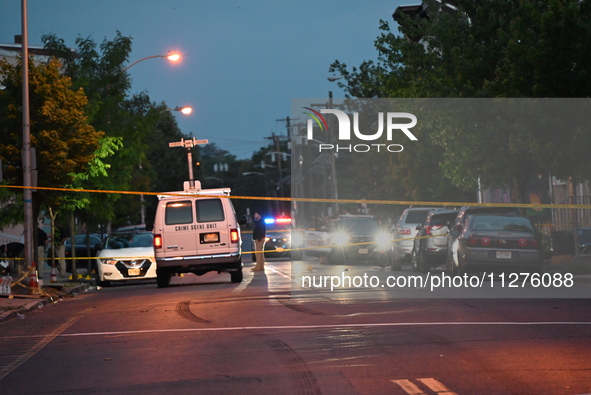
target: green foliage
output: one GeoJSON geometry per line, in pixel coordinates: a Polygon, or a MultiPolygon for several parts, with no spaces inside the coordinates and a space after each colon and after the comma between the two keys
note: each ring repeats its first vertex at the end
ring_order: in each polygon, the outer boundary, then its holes
{"type": "MultiPolygon", "coordinates": [[[[88,101],[82,90],[74,90],[70,79],[60,73],[61,64],[56,59],[44,64],[29,63],[30,111],[31,146],[36,148],[36,159],[38,175],[38,185],[42,187],[65,187],[73,182],[72,173],[85,172],[92,159],[103,133],[89,125],[84,109],[88,101]]],[[[22,66],[20,61],[14,66],[5,61],[0,61],[0,83],[7,88],[0,91],[0,119],[4,119],[0,126],[0,157],[5,164],[4,171],[5,183],[13,185],[23,185],[23,174],[21,162],[22,134],[22,66]]],[[[35,207],[60,206],[64,201],[63,196],[55,191],[39,190],[34,194],[35,207]]],[[[21,192],[11,193],[17,201],[21,192]]],[[[12,218],[13,223],[19,221],[12,218]]]]}
{"type": "MultiPolygon", "coordinates": [[[[413,18],[399,13],[400,35],[392,32],[389,23],[381,21],[382,34],[374,41],[378,54],[377,61],[367,61],[349,71],[346,64],[336,61],[329,69],[344,76],[347,84],[340,84],[351,97],[452,98],[480,98],[507,97],[536,98],[587,97],[591,87],[591,2],[587,0],[503,0],[460,2],[456,11],[451,11],[439,2],[429,0],[424,2],[427,6],[429,19],[413,18]]],[[[444,186],[450,181],[463,191],[475,190],[477,177],[481,177],[484,187],[511,187],[517,201],[522,197],[529,177],[538,172],[589,179],[588,170],[590,164],[584,153],[590,144],[588,134],[574,129],[565,135],[556,130],[542,133],[526,125],[510,133],[497,124],[497,130],[454,128],[434,129],[409,156],[401,154],[388,165],[391,172],[389,182],[403,186],[407,197],[430,196],[434,200],[445,200],[460,193],[444,186]],[[425,173],[425,162],[432,166],[430,172],[425,173]]]]}

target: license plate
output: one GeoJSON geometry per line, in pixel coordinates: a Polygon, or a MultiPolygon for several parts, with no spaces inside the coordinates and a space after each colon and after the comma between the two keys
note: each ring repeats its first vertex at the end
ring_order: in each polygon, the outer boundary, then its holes
{"type": "Polygon", "coordinates": [[[359,254],[368,254],[369,252],[369,250],[365,248],[364,249],[360,249],[358,250],[359,254]]]}
{"type": "Polygon", "coordinates": [[[140,274],[140,270],[139,268],[136,268],[132,269],[128,269],[128,275],[131,276],[139,276],[140,274]]]}
{"type": "Polygon", "coordinates": [[[499,259],[511,259],[511,251],[497,251],[496,254],[496,258],[499,259]]]}
{"type": "Polygon", "coordinates": [[[284,252],[284,248],[282,247],[278,247],[280,246],[276,247],[276,251],[279,252],[284,252]]]}

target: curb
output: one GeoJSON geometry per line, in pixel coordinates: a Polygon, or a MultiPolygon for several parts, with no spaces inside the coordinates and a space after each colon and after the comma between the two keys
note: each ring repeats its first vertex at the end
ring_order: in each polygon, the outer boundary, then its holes
{"type": "MultiPolygon", "coordinates": [[[[72,297],[77,295],[78,293],[87,292],[91,285],[87,283],[81,283],[66,290],[60,291],[53,296],[45,296],[29,300],[27,299],[22,299],[23,303],[17,307],[5,310],[0,310],[0,322],[3,322],[18,315],[32,310],[36,308],[41,308],[47,304],[56,303],[61,297],[68,296],[72,297]]],[[[45,286],[42,288],[53,288],[50,286],[45,286]]],[[[12,300],[18,299],[18,297],[11,299],[12,300]]],[[[0,301],[5,298],[4,296],[0,301]]]]}

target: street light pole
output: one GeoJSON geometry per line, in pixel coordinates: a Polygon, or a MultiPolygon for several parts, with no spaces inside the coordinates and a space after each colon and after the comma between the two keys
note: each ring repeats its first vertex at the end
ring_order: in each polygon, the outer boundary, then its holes
{"type": "Polygon", "coordinates": [[[176,53],[170,53],[167,55],[156,55],[145,57],[134,62],[123,69],[117,73],[117,74],[125,72],[127,70],[133,66],[145,60],[155,58],[166,58],[173,62],[176,62],[180,60],[180,54],[176,53]]]}
{"type": "Polygon", "coordinates": [[[30,118],[29,102],[28,37],[27,10],[27,4],[26,0],[21,0],[22,24],[22,110],[23,132],[23,149],[22,153],[23,165],[23,183],[25,188],[23,192],[24,216],[25,267],[30,266],[33,260],[34,246],[33,231],[34,227],[32,194],[31,151],[30,118]]]}

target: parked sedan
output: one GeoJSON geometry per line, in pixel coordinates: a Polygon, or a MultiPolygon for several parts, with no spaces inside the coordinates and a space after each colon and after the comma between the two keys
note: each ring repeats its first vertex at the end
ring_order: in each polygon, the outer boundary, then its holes
{"type": "Polygon", "coordinates": [[[156,266],[153,242],[153,233],[144,231],[134,231],[132,230],[112,233],[107,236],[101,250],[99,251],[97,261],[97,285],[104,286],[108,286],[113,281],[130,281],[156,278],[156,266]]]}
{"type": "Polygon", "coordinates": [[[432,268],[446,264],[447,252],[447,235],[449,231],[449,227],[457,215],[458,210],[442,210],[440,211],[430,211],[424,224],[417,226],[418,234],[414,241],[414,247],[411,255],[411,259],[413,270],[419,270],[422,272],[427,272],[432,268]]]}
{"type": "MultiPolygon", "coordinates": [[[[543,246],[540,237],[529,219],[521,216],[509,215],[474,214],[469,216],[462,233],[457,236],[458,244],[457,250],[452,252],[454,263],[452,267],[452,273],[459,275],[468,272],[478,271],[543,272],[544,256],[543,246]]],[[[450,232],[458,232],[454,230],[450,232]]]]}
{"type": "Polygon", "coordinates": [[[447,253],[448,257],[447,259],[448,269],[451,269],[453,260],[452,251],[457,251],[458,245],[457,236],[462,233],[466,222],[469,216],[473,214],[485,213],[495,215],[503,215],[507,214],[516,215],[520,215],[520,212],[518,208],[508,207],[498,207],[463,206],[460,209],[447,236],[447,253]]]}

